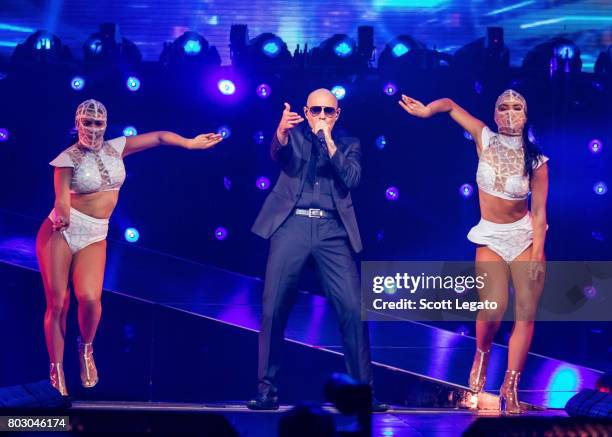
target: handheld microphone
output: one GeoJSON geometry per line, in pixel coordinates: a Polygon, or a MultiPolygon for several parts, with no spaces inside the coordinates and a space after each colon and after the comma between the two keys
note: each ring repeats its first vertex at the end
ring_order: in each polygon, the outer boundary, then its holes
{"type": "Polygon", "coordinates": [[[320,143],[323,145],[327,144],[326,143],[325,136],[323,129],[320,129],[316,134],[317,138],[318,138],[320,143]]]}

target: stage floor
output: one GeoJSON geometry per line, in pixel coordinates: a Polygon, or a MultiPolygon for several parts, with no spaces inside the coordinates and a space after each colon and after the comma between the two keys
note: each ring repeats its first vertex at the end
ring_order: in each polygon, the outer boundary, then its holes
{"type": "MultiPolygon", "coordinates": [[[[214,413],[223,415],[238,432],[241,436],[258,437],[268,437],[276,435],[279,418],[293,406],[283,404],[278,411],[251,411],[241,402],[218,404],[156,403],[114,402],[72,402],[74,412],[86,410],[105,411],[123,411],[160,412],[177,411],[199,414],[214,413]]],[[[498,412],[477,412],[455,409],[404,409],[395,407],[387,412],[373,414],[372,423],[372,436],[389,437],[436,436],[447,437],[460,435],[475,421],[481,417],[500,417],[498,412]]],[[[354,430],[357,422],[354,417],[341,416],[332,406],[324,406],[324,409],[332,414],[339,430],[354,430]]],[[[568,417],[564,410],[554,409],[539,411],[530,411],[520,417],[568,417]]]]}

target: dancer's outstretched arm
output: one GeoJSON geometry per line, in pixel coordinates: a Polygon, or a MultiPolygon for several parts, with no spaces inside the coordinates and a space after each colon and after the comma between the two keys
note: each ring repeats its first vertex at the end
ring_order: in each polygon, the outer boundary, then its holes
{"type": "Polygon", "coordinates": [[[399,103],[402,108],[411,115],[422,118],[428,118],[438,113],[447,112],[451,117],[455,121],[469,133],[477,144],[479,154],[482,148],[481,143],[482,130],[486,125],[480,120],[474,117],[468,112],[449,98],[445,98],[434,101],[425,106],[422,102],[402,94],[402,98],[399,103]]]}
{"type": "Polygon", "coordinates": [[[207,149],[219,143],[223,138],[220,134],[212,133],[202,134],[191,139],[185,138],[175,133],[167,131],[156,131],[149,133],[127,137],[125,147],[123,153],[123,157],[131,154],[162,145],[176,146],[188,149],[207,149]]]}

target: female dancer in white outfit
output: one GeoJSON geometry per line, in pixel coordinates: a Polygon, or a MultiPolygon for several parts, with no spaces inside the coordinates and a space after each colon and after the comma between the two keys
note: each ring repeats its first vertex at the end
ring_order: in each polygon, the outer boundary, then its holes
{"type": "Polygon", "coordinates": [[[421,102],[404,95],[399,103],[404,110],[416,117],[426,118],[445,111],[475,139],[479,160],[477,176],[481,214],[481,221],[468,233],[468,239],[476,244],[476,267],[478,275],[487,273],[486,287],[480,292],[480,299],[498,302],[498,310],[481,311],[476,322],[477,348],[469,380],[469,387],[475,395],[484,389],[491,344],[507,306],[509,278],[511,274],[515,290],[515,322],[509,342],[508,366],[500,392],[500,408],[502,412],[516,414],[522,412],[517,393],[518,382],[532,341],[535,315],[543,287],[545,262],[544,245],[547,228],[546,215],[546,202],[548,187],[547,160],[526,137],[524,129],[527,118],[527,103],[517,91],[507,90],[498,97],[495,107],[495,120],[499,131],[494,132],[450,99],[436,100],[425,106],[421,102]],[[528,195],[531,190],[531,213],[528,204],[528,195]]]}
{"type": "Polygon", "coordinates": [[[106,256],[106,238],[109,219],[117,203],[119,190],[125,179],[123,159],[127,155],[164,144],[192,149],[208,149],[222,140],[219,134],[203,134],[189,140],[171,132],[158,131],[130,137],[121,137],[105,141],[104,134],[107,124],[106,108],[97,100],[86,100],[77,108],[75,121],[78,132],[78,142],[65,150],[49,164],[55,167],[54,182],[56,198],[54,208],[47,219],[41,225],[36,242],[36,252],[43,280],[47,305],[44,320],[45,337],[50,361],[50,377],[52,385],[64,396],[68,395],[63,370],[64,342],[69,301],[69,283],[71,278],[78,304],[80,375],[83,387],[91,388],[98,383],[98,374],[93,357],[92,345],[101,315],[101,298],[106,256]]]}

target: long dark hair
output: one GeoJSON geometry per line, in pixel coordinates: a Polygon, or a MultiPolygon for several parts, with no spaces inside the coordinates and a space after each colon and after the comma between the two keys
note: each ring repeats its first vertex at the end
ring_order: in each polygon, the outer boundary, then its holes
{"type": "Polygon", "coordinates": [[[524,158],[525,174],[528,175],[530,180],[531,180],[533,173],[534,168],[542,158],[543,154],[540,148],[534,143],[529,139],[528,133],[529,129],[523,130],[524,158]]]}

